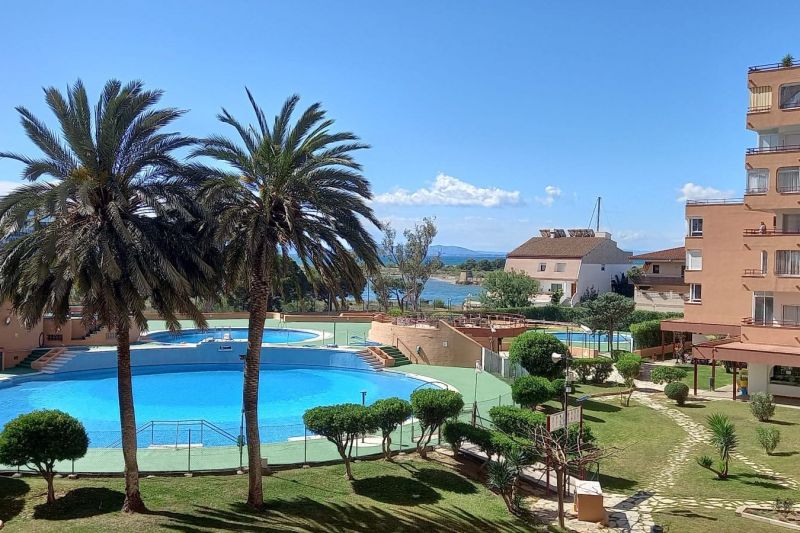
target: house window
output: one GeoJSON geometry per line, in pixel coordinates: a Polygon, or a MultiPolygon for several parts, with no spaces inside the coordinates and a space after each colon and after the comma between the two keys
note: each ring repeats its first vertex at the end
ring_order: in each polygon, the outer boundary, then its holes
{"type": "Polygon", "coordinates": [[[686,269],[692,271],[702,270],[702,250],[687,250],[686,255],[686,269]]]}
{"type": "Polygon", "coordinates": [[[753,294],[753,320],[756,325],[772,325],[774,317],[774,298],[772,292],[764,292],[758,291],[753,294]]]}
{"type": "Polygon", "coordinates": [[[764,250],[765,251],[761,251],[760,260],[760,264],[761,274],[765,275],[767,274],[768,266],[768,252],[764,250]]]}
{"type": "Polygon", "coordinates": [[[655,274],[660,274],[660,265],[655,264],[653,265],[652,266],[652,273],[655,274]]]}
{"type": "Polygon", "coordinates": [[[546,271],[546,263],[539,263],[539,272],[543,272],[546,271]]]}
{"type": "Polygon", "coordinates": [[[688,235],[691,237],[703,237],[703,219],[698,217],[692,217],[688,219],[688,235]]]}
{"type": "Polygon", "coordinates": [[[800,84],[792,84],[790,85],[784,85],[780,87],[780,101],[779,105],[781,109],[795,108],[800,107],[800,84]]]}
{"type": "Polygon", "coordinates": [[[565,272],[566,268],[566,263],[556,263],[555,268],[555,272],[565,272]]]}
{"type": "Polygon", "coordinates": [[[761,193],[766,193],[768,190],[768,184],[769,170],[764,168],[759,168],[755,169],[751,169],[747,171],[747,177],[746,192],[750,194],[761,193]]]}
{"type": "Polygon", "coordinates": [[[605,271],[606,267],[605,263],[604,265],[603,263],[601,266],[601,271],[605,271]]]}
{"type": "Polygon", "coordinates": [[[792,385],[796,386],[800,385],[800,367],[778,366],[773,366],[770,383],[773,383],[783,385],[792,385]]]}
{"type": "Polygon", "coordinates": [[[771,108],[772,90],[771,86],[757,86],[755,87],[750,87],[750,95],[748,112],[760,112],[767,111],[771,108]]]}
{"type": "Polygon", "coordinates": [[[800,326],[800,305],[783,305],[782,323],[783,325],[796,326],[800,326]]]}
{"type": "Polygon", "coordinates": [[[550,288],[550,292],[553,293],[558,292],[562,292],[563,294],[563,285],[560,283],[551,283],[550,288]]]}
{"type": "Polygon", "coordinates": [[[701,303],[701,284],[690,284],[689,301],[693,303],[701,303]]]}
{"type": "Polygon", "coordinates": [[[800,192],[800,167],[784,167],[777,170],[777,190],[784,193],[791,192],[800,192]]]}
{"type": "Polygon", "coordinates": [[[792,250],[778,250],[776,253],[775,262],[776,274],[790,276],[800,276],[800,251],[792,250]]]}

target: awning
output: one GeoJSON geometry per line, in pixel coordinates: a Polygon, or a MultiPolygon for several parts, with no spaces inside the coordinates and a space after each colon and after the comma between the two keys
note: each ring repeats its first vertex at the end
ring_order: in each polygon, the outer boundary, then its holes
{"type": "Polygon", "coordinates": [[[747,343],[737,341],[723,344],[703,344],[692,346],[693,357],[704,359],[714,359],[720,361],[742,362],[786,366],[800,366],[800,347],[747,343]]]}
{"type": "Polygon", "coordinates": [[[670,319],[661,321],[661,331],[686,332],[710,335],[725,335],[736,336],[740,335],[741,327],[739,324],[716,324],[688,321],[684,319],[670,319]]]}

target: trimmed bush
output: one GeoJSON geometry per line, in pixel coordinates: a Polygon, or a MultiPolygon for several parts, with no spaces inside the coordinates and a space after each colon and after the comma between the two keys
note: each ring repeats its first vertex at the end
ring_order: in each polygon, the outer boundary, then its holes
{"type": "Polygon", "coordinates": [[[771,455],[780,442],[781,435],[779,429],[777,428],[765,426],[760,426],[756,428],[757,439],[759,443],[765,451],[767,455],[771,455]]]}
{"type": "Polygon", "coordinates": [[[653,347],[661,345],[661,336],[660,319],[655,319],[642,322],[631,323],[629,328],[634,340],[634,346],[638,349],[653,347]]]}
{"type": "Polygon", "coordinates": [[[413,414],[419,421],[422,430],[417,442],[417,451],[423,459],[427,458],[427,448],[433,435],[448,419],[456,417],[464,406],[463,398],[458,392],[442,389],[420,389],[413,392],[411,396],[411,403],[413,414]]]}
{"type": "Polygon", "coordinates": [[[443,436],[445,440],[452,448],[454,455],[458,455],[461,446],[466,439],[467,427],[471,428],[472,426],[467,423],[455,420],[453,421],[449,421],[444,424],[442,431],[443,436]]]}
{"type": "Polygon", "coordinates": [[[650,381],[659,384],[669,384],[683,380],[688,374],[684,369],[673,366],[658,366],[652,370],[650,374],[650,381]]]}
{"type": "Polygon", "coordinates": [[[369,408],[374,420],[375,425],[381,430],[382,436],[382,449],[385,459],[391,460],[391,433],[395,431],[399,425],[411,416],[412,412],[411,404],[407,401],[396,397],[377,400],[369,408]]]}
{"type": "Polygon", "coordinates": [[[596,359],[594,366],[591,382],[595,384],[603,384],[608,380],[612,373],[614,368],[612,360],[602,357],[596,359]]]}
{"type": "Polygon", "coordinates": [[[666,385],[664,391],[665,395],[676,402],[678,406],[683,406],[689,394],[689,387],[685,383],[679,382],[671,382],[666,385]]]}
{"type": "Polygon", "coordinates": [[[546,416],[542,413],[520,408],[513,406],[495,406],[490,409],[489,415],[496,429],[506,434],[524,437],[528,437],[536,426],[543,426],[546,422],[546,416]]]}
{"type": "Polygon", "coordinates": [[[754,417],[763,422],[769,421],[774,415],[775,409],[775,405],[773,396],[766,392],[756,392],[750,396],[750,409],[754,417]]]}
{"type": "Polygon", "coordinates": [[[597,357],[595,358],[575,358],[570,363],[570,367],[576,374],[580,383],[585,383],[589,382],[603,384],[609,377],[613,370],[613,361],[604,357],[597,357]]]}
{"type": "Polygon", "coordinates": [[[511,387],[513,401],[525,407],[533,408],[549,400],[554,396],[551,381],[545,377],[529,375],[516,378],[511,387]]]}
{"type": "Polygon", "coordinates": [[[551,379],[557,377],[560,371],[559,365],[552,362],[552,353],[567,354],[567,346],[553,335],[538,331],[528,331],[517,337],[512,341],[509,352],[509,361],[520,365],[532,375],[545,377],[551,379]]]}
{"type": "Polygon", "coordinates": [[[377,426],[369,408],[358,404],[348,403],[326,406],[321,406],[310,409],[304,413],[303,418],[306,427],[314,433],[322,436],[335,445],[345,465],[345,475],[348,480],[354,480],[351,468],[352,442],[362,435],[376,430],[377,426]]]}
{"type": "Polygon", "coordinates": [[[0,465],[19,466],[33,465],[47,483],[47,504],[55,501],[53,480],[55,475],[54,466],[57,461],[80,459],[87,453],[89,441],[85,428],[80,421],[66,413],[58,410],[39,410],[21,415],[8,422],[0,435],[0,465]]]}
{"type": "Polygon", "coordinates": [[[635,387],[634,380],[638,378],[641,371],[642,360],[640,356],[632,354],[628,352],[623,352],[619,357],[615,364],[617,371],[623,378],[625,385],[629,390],[628,395],[624,402],[626,406],[629,405],[631,395],[635,387]]]}

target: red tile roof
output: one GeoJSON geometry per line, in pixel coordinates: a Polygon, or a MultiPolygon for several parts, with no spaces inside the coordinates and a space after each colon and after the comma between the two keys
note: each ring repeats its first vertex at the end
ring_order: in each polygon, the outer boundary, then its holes
{"type": "Polygon", "coordinates": [[[595,248],[607,240],[601,237],[563,237],[559,238],[539,237],[535,237],[530,239],[509,253],[507,257],[512,258],[516,257],[523,258],[582,258],[595,248]]]}
{"type": "Polygon", "coordinates": [[[630,260],[657,261],[685,261],[686,258],[685,247],[678,247],[674,248],[663,250],[632,256],[630,260]]]}

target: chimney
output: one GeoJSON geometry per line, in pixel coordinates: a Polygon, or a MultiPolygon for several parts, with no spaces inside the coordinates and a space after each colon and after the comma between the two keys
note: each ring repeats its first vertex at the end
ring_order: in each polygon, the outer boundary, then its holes
{"type": "Polygon", "coordinates": [[[595,232],[595,236],[601,238],[607,239],[611,239],[611,233],[607,232],[595,232]]]}

